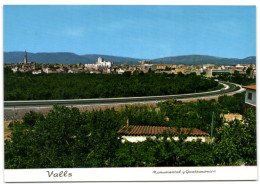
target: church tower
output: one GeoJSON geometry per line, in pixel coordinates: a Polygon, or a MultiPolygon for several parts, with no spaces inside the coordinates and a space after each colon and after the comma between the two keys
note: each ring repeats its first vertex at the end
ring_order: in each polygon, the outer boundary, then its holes
{"type": "Polygon", "coordinates": [[[96,63],[100,63],[104,62],[104,59],[102,57],[98,57],[98,62],[96,63]]]}
{"type": "Polygon", "coordinates": [[[27,64],[27,54],[25,49],[24,58],[24,64],[27,64]]]}

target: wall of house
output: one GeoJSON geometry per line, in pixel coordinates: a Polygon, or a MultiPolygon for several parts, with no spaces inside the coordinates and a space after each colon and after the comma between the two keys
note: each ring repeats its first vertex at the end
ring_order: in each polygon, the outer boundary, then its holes
{"type": "Polygon", "coordinates": [[[253,106],[256,106],[256,90],[246,89],[245,102],[246,103],[253,106]],[[252,93],[252,99],[249,99],[248,96],[249,93],[252,93]]]}
{"type": "MultiPolygon", "coordinates": [[[[139,142],[146,141],[146,140],[148,137],[152,139],[156,139],[156,136],[122,136],[122,142],[123,144],[126,140],[130,142],[135,143],[139,142]]],[[[201,139],[202,142],[209,142],[205,140],[207,139],[207,137],[199,136],[189,136],[185,141],[191,142],[189,141],[195,141],[199,139],[201,139]]],[[[173,137],[174,140],[177,141],[180,139],[177,137],[173,137]]],[[[170,140],[170,138],[167,138],[167,140],[170,140]]]]}

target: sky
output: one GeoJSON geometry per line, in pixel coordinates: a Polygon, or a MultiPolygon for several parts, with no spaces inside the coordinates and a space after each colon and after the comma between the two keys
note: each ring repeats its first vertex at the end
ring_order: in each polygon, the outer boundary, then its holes
{"type": "Polygon", "coordinates": [[[250,6],[153,6],[124,6],[100,5],[96,6],[90,5],[70,6],[40,5],[36,6],[28,5],[4,5],[4,52],[28,50],[26,51],[35,53],[40,52],[70,52],[81,55],[88,54],[99,54],[129,57],[143,59],[152,59],[173,56],[197,54],[195,55],[206,55],[231,58],[243,58],[256,55],[256,6],[250,6]]]}

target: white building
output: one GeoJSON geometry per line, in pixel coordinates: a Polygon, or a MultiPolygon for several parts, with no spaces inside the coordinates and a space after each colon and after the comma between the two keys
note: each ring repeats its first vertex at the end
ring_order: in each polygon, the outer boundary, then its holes
{"type": "Polygon", "coordinates": [[[119,74],[123,74],[124,72],[125,71],[120,68],[117,72],[119,74]]]}
{"type": "Polygon", "coordinates": [[[45,68],[42,69],[44,73],[50,74],[51,73],[57,73],[56,70],[55,70],[51,68],[47,68],[49,67],[45,68]]]}
{"type": "Polygon", "coordinates": [[[84,64],[85,68],[92,69],[96,69],[97,70],[98,69],[96,65],[97,64],[85,64],[85,66],[84,64]]]}
{"type": "Polygon", "coordinates": [[[41,74],[43,72],[40,70],[34,70],[33,69],[32,74],[41,74]]]}
{"type": "Polygon", "coordinates": [[[242,87],[246,89],[245,100],[245,112],[248,107],[253,107],[255,110],[256,106],[256,85],[251,85],[247,86],[244,86],[242,87]]]}
{"type": "MultiPolygon", "coordinates": [[[[122,142],[128,141],[133,143],[140,142],[147,140],[148,137],[152,139],[156,139],[156,136],[161,135],[165,132],[167,132],[175,134],[172,138],[173,139],[177,141],[179,140],[178,133],[180,133],[189,134],[185,141],[196,141],[200,139],[203,142],[210,142],[210,138],[209,134],[198,129],[194,128],[193,129],[187,128],[180,128],[180,132],[178,132],[177,128],[172,127],[152,126],[139,126],[131,125],[129,126],[125,126],[117,132],[118,134],[122,136],[122,142]]],[[[167,138],[167,140],[170,140],[170,138],[167,138]]]]}
{"type": "Polygon", "coordinates": [[[230,73],[231,75],[232,71],[231,69],[207,69],[206,72],[206,77],[212,77],[212,76],[221,74],[226,73],[230,73]]]}
{"type": "Polygon", "coordinates": [[[14,71],[12,72],[15,73],[20,70],[19,69],[18,67],[17,67],[15,67],[10,70],[14,71]]]}
{"type": "Polygon", "coordinates": [[[108,68],[112,67],[112,63],[109,61],[103,61],[105,60],[101,57],[99,57],[97,62],[96,63],[97,66],[100,66],[104,68],[108,68]]]}
{"type": "Polygon", "coordinates": [[[43,72],[45,73],[49,73],[49,68],[47,66],[46,68],[42,68],[43,72]]]}
{"type": "Polygon", "coordinates": [[[101,57],[98,57],[98,61],[94,64],[85,64],[85,67],[90,69],[94,69],[96,70],[106,68],[111,68],[112,66],[112,62],[108,61],[103,61],[105,60],[101,57]]]}
{"type": "Polygon", "coordinates": [[[205,69],[212,68],[216,66],[215,64],[203,64],[202,68],[205,69]]]}

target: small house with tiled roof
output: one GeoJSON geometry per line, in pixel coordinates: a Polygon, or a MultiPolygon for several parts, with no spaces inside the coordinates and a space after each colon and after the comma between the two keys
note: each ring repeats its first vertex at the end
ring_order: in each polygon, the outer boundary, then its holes
{"type": "Polygon", "coordinates": [[[256,85],[247,85],[249,86],[244,86],[242,87],[246,89],[245,100],[245,112],[248,107],[254,107],[252,108],[256,109],[256,85]]]}
{"type": "MultiPolygon", "coordinates": [[[[118,131],[117,133],[122,136],[122,142],[128,141],[131,142],[140,142],[144,141],[149,137],[156,140],[156,136],[161,135],[162,135],[166,132],[167,132],[174,135],[173,139],[177,141],[179,138],[178,133],[187,134],[188,134],[188,136],[185,141],[195,141],[199,139],[203,142],[209,142],[210,138],[209,134],[198,129],[194,128],[182,128],[178,129],[173,127],[153,126],[141,126],[132,125],[128,126],[125,126],[118,131]]],[[[167,139],[170,140],[170,138],[167,139]]]]}

